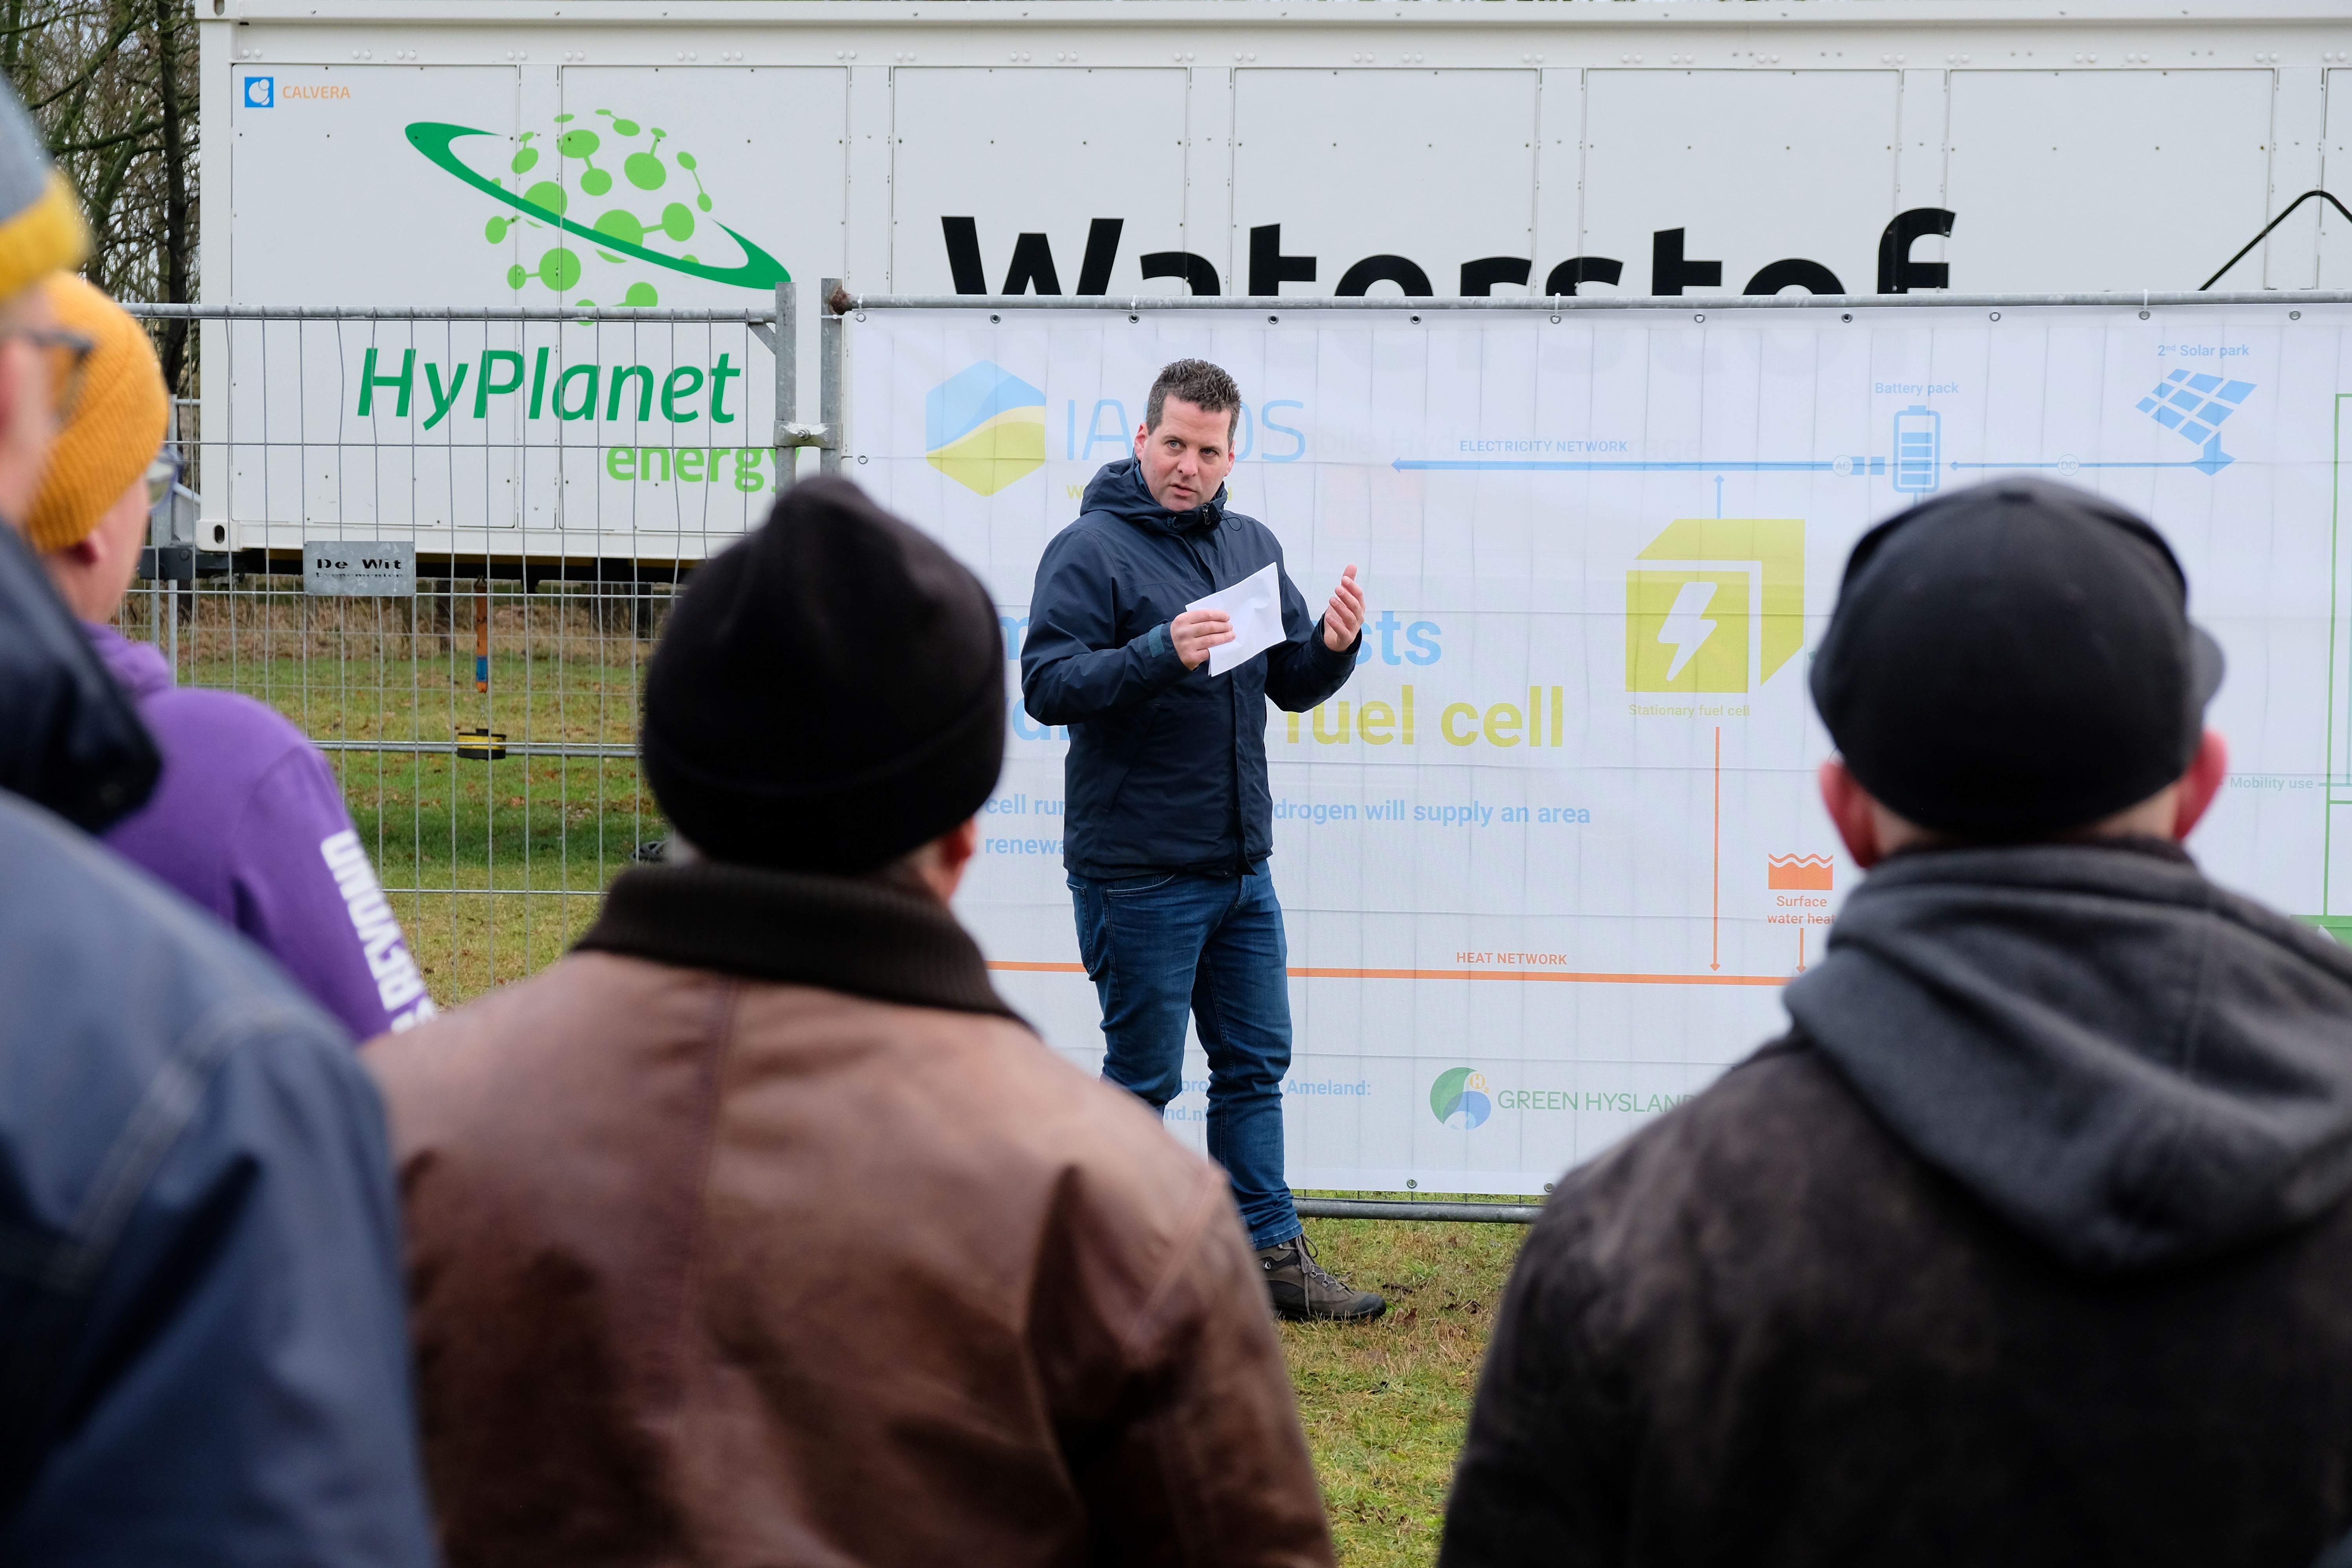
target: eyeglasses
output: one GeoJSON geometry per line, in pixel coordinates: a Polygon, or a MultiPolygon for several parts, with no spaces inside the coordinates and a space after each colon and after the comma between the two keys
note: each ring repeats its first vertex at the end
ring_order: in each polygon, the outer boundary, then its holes
{"type": "Polygon", "coordinates": [[[71,331],[19,328],[0,330],[0,342],[11,338],[21,339],[42,353],[47,363],[53,411],[61,421],[72,417],[81,392],[87,363],[96,346],[94,340],[71,331]]]}
{"type": "Polygon", "coordinates": [[[183,468],[180,458],[171,451],[165,449],[146,468],[143,473],[148,506],[151,511],[161,505],[173,493],[183,468]]]}

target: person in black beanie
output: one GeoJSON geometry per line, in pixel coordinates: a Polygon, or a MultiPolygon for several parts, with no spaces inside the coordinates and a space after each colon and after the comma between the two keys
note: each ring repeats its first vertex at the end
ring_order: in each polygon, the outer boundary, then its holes
{"type": "Polygon", "coordinates": [[[996,995],[979,950],[949,909],[1001,765],[1007,700],[998,618],[983,585],[939,545],[837,479],[787,490],[762,528],[698,568],[673,612],[649,667],[641,742],[646,781],[677,830],[675,863],[625,870],[576,951],[540,975],[368,1051],[390,1109],[403,1185],[425,1453],[446,1556],[454,1568],[631,1561],[1059,1562],[1084,1556],[1311,1568],[1332,1561],[1319,1496],[1249,1245],[1221,1171],[1175,1143],[1140,1103],[1059,1059],[996,995]]]}
{"type": "Polygon", "coordinates": [[[1811,668],[1811,694],[1840,753],[1820,770],[1826,808],[1865,879],[1839,911],[1823,960],[1786,989],[1792,1028],[1689,1102],[1563,1180],[1520,1256],[1497,1321],[1449,1508],[1442,1564],[1699,1563],[2310,1564],[2352,1525],[2352,953],[2203,877],[2180,847],[2223,784],[2227,752],[2202,717],[2223,675],[2220,648],[2189,619],[2181,567],[2147,522],[2092,494],[2009,479],[1931,500],[1877,527],[1856,545],[1811,668]]]}
{"type": "Polygon", "coordinates": [[[699,853],[720,861],[839,874],[871,872],[973,817],[992,789],[1003,761],[1006,719],[1001,631],[993,605],[981,583],[925,535],[877,508],[847,481],[830,479],[789,491],[772,523],[698,570],[673,615],[648,669],[641,747],[646,781],[678,834],[699,853]]]}

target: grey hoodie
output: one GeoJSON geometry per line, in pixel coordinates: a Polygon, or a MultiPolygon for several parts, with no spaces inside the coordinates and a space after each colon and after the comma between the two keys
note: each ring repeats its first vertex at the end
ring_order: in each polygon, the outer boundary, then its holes
{"type": "Polygon", "coordinates": [[[2175,845],[2139,841],[1906,852],[1880,865],[1843,905],[1822,963],[1787,988],[1788,1011],[1899,1140],[2061,1258],[2085,1270],[2116,1272],[2205,1257],[2316,1215],[2352,1184],[2352,952],[2207,880],[2175,845]]]}

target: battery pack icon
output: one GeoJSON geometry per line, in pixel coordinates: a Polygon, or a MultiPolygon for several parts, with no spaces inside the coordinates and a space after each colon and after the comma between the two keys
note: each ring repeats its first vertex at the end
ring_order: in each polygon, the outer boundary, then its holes
{"type": "Polygon", "coordinates": [[[1894,437],[1895,455],[1891,483],[1896,491],[1921,493],[1936,491],[1939,483],[1940,415],[1925,405],[1914,405],[1895,415],[1894,437]]]}

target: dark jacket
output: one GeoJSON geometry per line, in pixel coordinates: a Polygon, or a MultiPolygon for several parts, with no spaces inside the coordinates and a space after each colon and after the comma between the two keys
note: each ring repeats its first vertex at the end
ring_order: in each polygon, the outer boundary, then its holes
{"type": "Polygon", "coordinates": [[[1060,1060],[997,999],[978,949],[948,911],[925,897],[845,879],[698,862],[623,873],[579,951],[537,976],[367,1049],[390,1104],[404,1185],[428,1466],[452,1568],[651,1564],[1226,1564],[1316,1568],[1331,1561],[1320,1500],[1256,1266],[1221,1172],[1177,1144],[1139,1101],[1060,1060]]]}
{"type": "MultiPolygon", "coordinates": [[[[377,1098],[341,1032],[248,945],[47,812],[0,793],[0,1563],[427,1565],[434,1561],[413,1421],[388,1152],[377,1098]]],[[[85,705],[68,678],[53,687],[45,727],[0,727],[0,778],[127,782],[115,799],[135,805],[152,751],[121,747],[119,694],[85,705]],[[72,764],[24,754],[50,746],[72,764]]],[[[28,599],[0,590],[0,665],[14,681],[50,679],[42,647],[90,654],[60,603],[32,605],[68,637],[26,636],[28,599]]],[[[87,800],[86,818],[114,814],[87,800]]],[[[0,557],[14,538],[0,521],[0,557]]]]}
{"type": "Polygon", "coordinates": [[[1286,569],[1280,576],[1286,641],[1219,678],[1204,663],[1189,670],[1172,649],[1168,625],[1192,602],[1284,559],[1279,541],[1262,522],[1225,508],[1226,491],[1192,512],[1171,513],[1153,500],[1132,457],[1105,466],[1087,486],[1081,516],[1049,542],[1039,563],[1022,660],[1024,708],[1039,723],[1066,725],[1065,863],[1076,875],[1104,879],[1171,869],[1236,876],[1264,860],[1271,851],[1271,805],[1265,750],[1265,700],[1300,712],[1328,700],[1351,674],[1361,634],[1347,652],[1332,653],[1286,569]]]}
{"type": "Polygon", "coordinates": [[[1563,1183],[1527,1244],[1499,1316],[1450,1505],[1443,1563],[2268,1564],[2303,1568],[2352,1523],[2352,953],[2205,880],[2175,848],[2147,844],[1922,852],[1887,861],[1848,900],[1821,964],[1789,988],[1793,1033],[1563,1183]]]}
{"type": "Polygon", "coordinates": [[[117,687],[35,556],[12,526],[0,518],[0,788],[45,807],[87,831],[97,832],[125,816],[149,798],[161,772],[161,757],[127,694],[117,687]]]}

